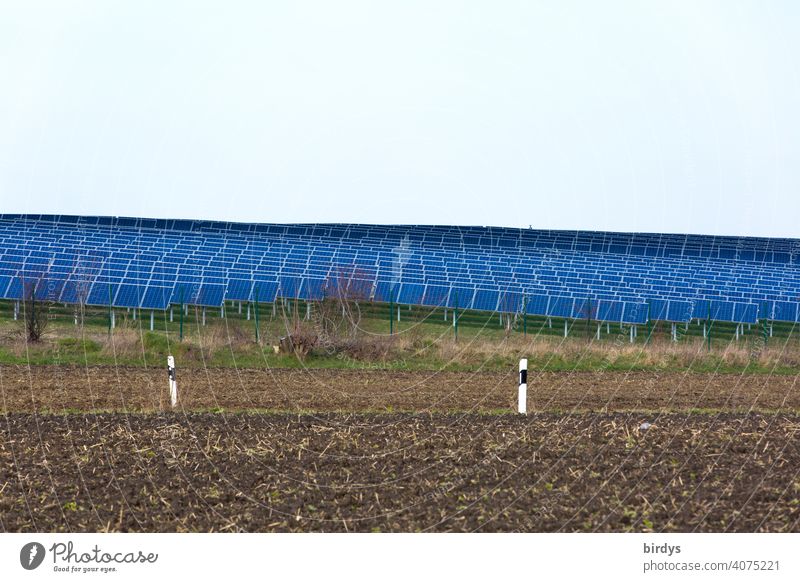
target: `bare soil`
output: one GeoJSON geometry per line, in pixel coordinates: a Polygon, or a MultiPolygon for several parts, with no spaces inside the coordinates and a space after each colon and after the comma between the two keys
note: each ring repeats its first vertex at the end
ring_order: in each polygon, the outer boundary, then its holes
{"type": "MultiPolygon", "coordinates": [[[[179,404],[182,410],[265,410],[295,412],[441,411],[495,412],[516,410],[517,373],[421,372],[379,370],[253,369],[206,368],[178,370],[179,404]]],[[[531,371],[528,378],[529,410],[563,412],[657,410],[674,412],[707,409],[744,412],[753,411],[800,411],[800,387],[797,376],[637,372],[562,372],[544,373],[531,371]]],[[[0,411],[15,412],[112,411],[143,412],[169,409],[167,369],[111,367],[1,366],[0,371],[0,411]]]]}
{"type": "Polygon", "coordinates": [[[178,372],[180,398],[178,411],[168,411],[167,370],[117,367],[2,366],[0,374],[0,531],[787,531],[800,532],[800,393],[796,376],[595,372],[529,373],[530,416],[507,414],[516,408],[517,373],[402,372],[383,370],[185,369],[178,372]]]}
{"type": "Polygon", "coordinates": [[[190,413],[41,415],[12,413],[0,418],[0,530],[14,532],[53,531],[636,531],[800,531],[800,416],[788,414],[666,414],[617,413],[510,415],[321,414],[307,415],[190,413]],[[647,429],[639,428],[645,419],[653,425],[647,429]]]}

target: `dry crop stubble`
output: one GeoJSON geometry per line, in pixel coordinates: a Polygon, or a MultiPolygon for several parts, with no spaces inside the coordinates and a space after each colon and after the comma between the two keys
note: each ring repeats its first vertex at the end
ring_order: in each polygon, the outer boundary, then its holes
{"type": "Polygon", "coordinates": [[[55,416],[7,415],[0,434],[0,510],[4,531],[219,531],[696,531],[798,531],[800,449],[797,443],[800,420],[796,415],[662,415],[648,431],[638,431],[639,414],[537,415],[533,417],[474,415],[226,415],[205,413],[182,415],[61,415],[55,416]]]}

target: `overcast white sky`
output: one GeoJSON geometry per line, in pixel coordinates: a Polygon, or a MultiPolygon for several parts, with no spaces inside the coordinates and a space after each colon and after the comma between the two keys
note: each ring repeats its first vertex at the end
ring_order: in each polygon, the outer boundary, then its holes
{"type": "Polygon", "coordinates": [[[0,10],[0,211],[203,218],[266,222],[432,223],[800,237],[800,34],[800,10],[794,2],[432,2],[267,2],[250,3],[104,2],[6,2],[0,10]]]}

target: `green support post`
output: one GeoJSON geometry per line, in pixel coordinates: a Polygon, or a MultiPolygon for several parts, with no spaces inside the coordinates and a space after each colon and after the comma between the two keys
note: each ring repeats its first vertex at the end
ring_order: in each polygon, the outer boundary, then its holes
{"type": "Polygon", "coordinates": [[[645,345],[649,345],[652,333],[651,309],[650,303],[648,300],[647,305],[647,335],[645,345]]]}
{"type": "MultiPolygon", "coordinates": [[[[36,308],[36,298],[35,296],[38,283],[34,282],[33,289],[30,294],[31,317],[31,321],[37,321],[36,308]]],[[[24,290],[23,292],[23,298],[24,296],[24,290]]]]}
{"type": "Polygon", "coordinates": [[[767,320],[769,308],[768,309],[768,305],[765,301],[763,305],[764,309],[764,313],[762,327],[762,334],[764,342],[764,346],[766,347],[768,343],[768,325],[767,320]]]}
{"type": "Polygon", "coordinates": [[[523,298],[523,332],[525,339],[527,336],[527,298],[525,295],[523,298]]]}
{"type": "Polygon", "coordinates": [[[179,329],[179,341],[183,341],[183,331],[184,311],[185,307],[184,306],[184,291],[183,286],[181,286],[180,299],[180,306],[179,329]]]}
{"type": "Polygon", "coordinates": [[[587,298],[587,337],[590,342],[594,335],[592,332],[592,325],[591,308],[592,310],[591,298],[587,298]]]}
{"type": "Polygon", "coordinates": [[[459,318],[458,311],[459,307],[458,292],[456,292],[455,296],[454,319],[454,339],[457,343],[458,335],[458,322],[459,318]]]}
{"type": "Polygon", "coordinates": [[[711,312],[711,303],[709,299],[708,303],[707,320],[706,325],[707,323],[707,350],[710,351],[711,349],[711,320],[710,316],[711,312]]]}
{"type": "Polygon", "coordinates": [[[113,310],[112,306],[113,298],[112,289],[112,285],[110,282],[108,286],[109,294],[109,305],[108,328],[108,333],[110,337],[112,330],[112,320],[113,316],[112,314],[113,310]]]}
{"type": "Polygon", "coordinates": [[[259,317],[259,307],[258,284],[255,289],[254,317],[255,323],[255,339],[257,343],[260,343],[259,317]]]}

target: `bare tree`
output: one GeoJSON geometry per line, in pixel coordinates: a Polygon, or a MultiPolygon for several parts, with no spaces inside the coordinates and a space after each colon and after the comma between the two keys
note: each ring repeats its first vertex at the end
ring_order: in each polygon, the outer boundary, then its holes
{"type": "Polygon", "coordinates": [[[40,299],[41,292],[46,284],[44,274],[33,278],[27,278],[21,277],[23,305],[23,320],[28,341],[33,342],[37,342],[41,341],[47,327],[48,321],[48,308],[49,302],[40,299]]]}
{"type": "Polygon", "coordinates": [[[302,360],[312,351],[319,341],[319,336],[313,328],[303,322],[299,312],[299,297],[295,296],[294,300],[289,302],[289,311],[287,314],[287,300],[284,298],[281,304],[287,331],[287,335],[279,339],[281,350],[287,353],[293,353],[302,360]]]}
{"type": "Polygon", "coordinates": [[[371,284],[367,277],[357,268],[340,267],[337,272],[327,279],[323,288],[323,296],[317,305],[318,312],[316,320],[321,333],[331,338],[340,337],[355,337],[360,329],[361,317],[360,302],[370,301],[371,284]]]}
{"type": "Polygon", "coordinates": [[[280,338],[280,350],[303,358],[314,350],[323,349],[329,357],[338,352],[360,358],[385,357],[392,343],[364,333],[361,326],[361,303],[370,301],[373,283],[366,274],[357,267],[342,267],[335,270],[321,285],[310,293],[306,302],[306,313],[304,317],[300,312],[300,303],[298,293],[293,300],[285,297],[280,301],[286,328],[286,336],[280,338]]]}
{"type": "Polygon", "coordinates": [[[581,318],[586,320],[587,340],[590,341],[595,337],[591,328],[592,326],[592,322],[597,320],[598,316],[598,311],[597,300],[593,300],[590,298],[581,304],[577,311],[577,315],[581,318]]]}

